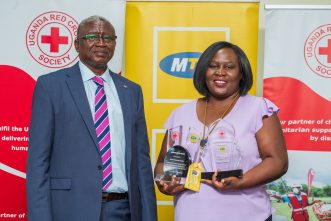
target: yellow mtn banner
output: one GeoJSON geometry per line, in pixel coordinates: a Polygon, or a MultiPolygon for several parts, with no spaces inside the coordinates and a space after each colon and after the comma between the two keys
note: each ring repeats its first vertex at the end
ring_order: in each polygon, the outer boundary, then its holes
{"type": "MultiPolygon", "coordinates": [[[[125,64],[124,73],[126,77],[140,84],[143,90],[147,123],[151,147],[151,158],[153,166],[155,165],[165,131],[162,126],[172,110],[182,104],[200,96],[194,88],[192,77],[197,60],[203,51],[213,42],[226,40],[238,45],[246,52],[251,63],[255,81],[257,65],[259,3],[235,3],[213,2],[138,2],[127,2],[125,39],[125,64]]],[[[159,221],[170,221],[174,219],[172,197],[166,196],[159,192],[156,186],[159,221]]],[[[254,84],[250,94],[255,94],[256,88],[254,84]]]]}

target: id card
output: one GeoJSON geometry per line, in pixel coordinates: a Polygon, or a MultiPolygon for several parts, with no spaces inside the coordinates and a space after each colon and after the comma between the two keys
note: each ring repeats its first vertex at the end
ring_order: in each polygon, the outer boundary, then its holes
{"type": "Polygon", "coordinates": [[[187,175],[186,180],[184,187],[193,191],[198,192],[200,191],[200,188],[201,174],[203,171],[201,164],[197,162],[194,163],[189,166],[189,167],[187,175]]]}

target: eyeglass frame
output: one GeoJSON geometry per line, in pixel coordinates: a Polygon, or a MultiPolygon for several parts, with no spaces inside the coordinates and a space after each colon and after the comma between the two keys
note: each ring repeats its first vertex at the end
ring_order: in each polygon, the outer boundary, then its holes
{"type": "Polygon", "coordinates": [[[104,35],[92,33],[88,33],[90,34],[86,34],[86,35],[81,37],[77,37],[77,39],[83,39],[87,41],[88,42],[94,43],[102,41],[101,40],[101,38],[103,42],[108,43],[112,43],[116,41],[117,37],[116,35],[104,35]],[[93,39],[89,39],[89,35],[91,37],[96,37],[93,39]],[[109,37],[109,39],[105,39],[105,37],[109,37]]]}

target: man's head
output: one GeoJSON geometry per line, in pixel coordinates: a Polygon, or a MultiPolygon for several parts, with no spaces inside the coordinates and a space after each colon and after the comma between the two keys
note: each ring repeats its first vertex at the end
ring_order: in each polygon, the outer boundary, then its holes
{"type": "Polygon", "coordinates": [[[302,190],[302,185],[300,184],[293,184],[292,186],[292,190],[294,194],[300,194],[300,193],[302,190]]]}
{"type": "Polygon", "coordinates": [[[107,68],[107,64],[111,59],[113,57],[116,44],[116,35],[115,30],[111,23],[103,17],[99,16],[92,16],[83,20],[80,24],[77,31],[77,37],[75,41],[75,48],[79,55],[80,61],[82,62],[97,75],[103,74],[107,68]]]}

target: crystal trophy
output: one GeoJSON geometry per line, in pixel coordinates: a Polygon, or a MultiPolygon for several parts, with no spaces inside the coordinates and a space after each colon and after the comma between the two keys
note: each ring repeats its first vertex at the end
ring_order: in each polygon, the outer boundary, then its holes
{"type": "Polygon", "coordinates": [[[168,132],[167,143],[167,152],[164,159],[163,172],[165,173],[162,175],[158,175],[158,177],[156,177],[156,180],[171,181],[172,176],[181,177],[186,177],[188,170],[189,166],[191,163],[191,158],[189,152],[181,145],[182,141],[182,126],[178,126],[167,130],[169,131],[168,132]]]}
{"type": "MultiPolygon", "coordinates": [[[[209,126],[208,136],[207,147],[209,153],[208,158],[211,163],[212,171],[218,171],[217,180],[221,180],[222,178],[231,177],[229,176],[241,177],[243,173],[241,163],[242,165],[242,152],[236,141],[235,130],[232,124],[229,123],[223,119],[220,120],[209,126]]],[[[202,179],[211,179],[214,172],[202,172],[202,179]]]]}

